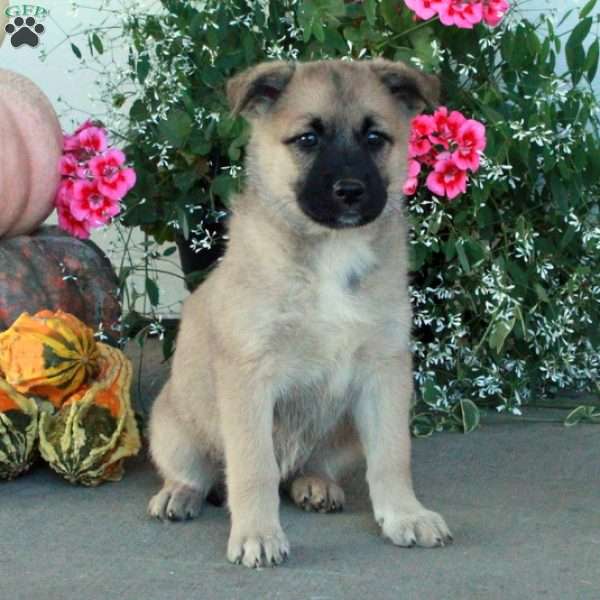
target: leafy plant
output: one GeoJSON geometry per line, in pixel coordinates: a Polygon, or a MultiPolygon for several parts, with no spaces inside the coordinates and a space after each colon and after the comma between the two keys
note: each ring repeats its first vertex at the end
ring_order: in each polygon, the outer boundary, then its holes
{"type": "MultiPolygon", "coordinates": [[[[239,189],[243,148],[249,133],[244,121],[229,116],[223,88],[228,76],[263,59],[367,58],[378,56],[408,61],[441,77],[445,104],[486,125],[487,147],[467,192],[450,201],[432,195],[423,185],[406,203],[411,225],[415,356],[418,406],[414,423],[415,432],[424,436],[441,427],[470,430],[480,422],[477,405],[520,415],[522,405],[533,399],[555,396],[561,389],[592,390],[600,374],[600,207],[598,173],[600,172],[599,105],[591,87],[599,65],[596,0],[590,0],[578,13],[571,10],[557,23],[552,15],[542,14],[535,22],[520,13],[520,3],[514,3],[508,15],[495,30],[479,24],[468,30],[445,26],[436,19],[420,22],[402,0],[162,1],[156,14],[129,7],[123,19],[123,38],[129,47],[123,79],[115,78],[116,70],[107,66],[106,99],[112,103],[114,122],[125,109],[129,118],[120,132],[128,140],[127,155],[131,156],[138,175],[137,188],[127,198],[122,224],[147,232],[145,252],[146,296],[154,309],[160,304],[154,282],[152,257],[164,257],[149,236],[158,244],[184,236],[195,250],[214,244],[214,223],[226,214],[233,193],[239,189]],[[575,27],[566,30],[565,17],[576,16],[575,27]],[[568,69],[562,73],[561,51],[568,69]]],[[[90,32],[90,52],[106,52],[107,42],[101,31],[90,32]]]]}

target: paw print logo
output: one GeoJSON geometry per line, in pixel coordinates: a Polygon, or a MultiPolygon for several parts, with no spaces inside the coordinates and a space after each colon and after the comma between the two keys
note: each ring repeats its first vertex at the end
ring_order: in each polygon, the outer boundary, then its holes
{"type": "Polygon", "coordinates": [[[25,45],[32,47],[36,47],[39,42],[39,36],[44,33],[45,27],[40,23],[36,23],[36,19],[30,16],[26,20],[18,16],[5,26],[6,33],[9,34],[12,46],[16,48],[25,45]]]}

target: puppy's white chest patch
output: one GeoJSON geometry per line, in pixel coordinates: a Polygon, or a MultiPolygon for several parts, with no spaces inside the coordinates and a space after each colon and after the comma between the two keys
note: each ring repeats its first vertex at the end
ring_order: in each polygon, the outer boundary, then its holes
{"type": "Polygon", "coordinates": [[[376,258],[369,244],[362,239],[352,240],[336,238],[325,243],[317,260],[317,286],[316,321],[322,321],[332,324],[338,323],[347,326],[352,322],[359,323],[366,323],[371,319],[366,301],[358,293],[363,277],[376,266],[376,258]]]}

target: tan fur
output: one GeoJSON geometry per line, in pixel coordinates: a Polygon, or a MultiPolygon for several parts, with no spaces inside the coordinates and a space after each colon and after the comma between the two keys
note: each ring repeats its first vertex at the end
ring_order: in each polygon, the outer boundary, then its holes
{"type": "Polygon", "coordinates": [[[374,513],[384,535],[399,545],[443,545],[451,536],[441,516],[423,508],[412,491],[408,421],[413,388],[409,344],[411,314],[407,288],[407,244],[401,192],[405,174],[409,114],[387,88],[381,73],[412,77],[425,101],[436,101],[435,81],[402,65],[383,61],[356,63],[332,61],[295,65],[270,62],[233,79],[228,90],[232,106],[246,115],[254,126],[247,157],[248,180],[245,192],[235,201],[227,255],[208,279],[186,302],[170,379],[153,407],[150,429],[152,458],[167,483],[148,507],[153,516],[177,518],[193,517],[224,467],[231,519],[228,559],[251,567],[282,562],[290,549],[278,517],[279,483],[287,480],[292,498],[300,505],[321,510],[337,510],[345,500],[338,479],[364,452],[374,513]],[[295,201],[295,184],[303,177],[306,166],[281,142],[305,129],[308,115],[357,121],[368,111],[376,114],[396,142],[379,157],[378,167],[388,180],[388,202],[381,216],[363,227],[336,230],[323,227],[304,215],[295,201]],[[266,74],[269,84],[286,89],[273,107],[248,100],[250,85],[266,74]],[[347,283],[352,275],[357,283],[352,290],[347,283]]]}

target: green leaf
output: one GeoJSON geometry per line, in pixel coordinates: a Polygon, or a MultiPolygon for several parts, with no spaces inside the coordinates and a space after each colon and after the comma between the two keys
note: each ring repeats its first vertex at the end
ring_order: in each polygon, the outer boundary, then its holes
{"type": "Polygon", "coordinates": [[[576,408],[568,414],[563,424],[568,427],[584,422],[600,424],[600,407],[591,405],[583,405],[576,408]]]}
{"type": "Polygon", "coordinates": [[[171,144],[174,148],[178,149],[184,146],[191,132],[192,120],[190,116],[184,111],[177,109],[172,109],[168,114],[166,120],[159,122],[159,131],[162,137],[171,144]]]}
{"type": "Polygon", "coordinates": [[[104,50],[102,42],[100,38],[97,34],[98,33],[93,33],[92,38],[92,43],[98,54],[103,54],[104,50]]]}
{"type": "Polygon", "coordinates": [[[146,279],[146,290],[149,299],[152,306],[157,306],[159,302],[159,298],[160,294],[158,286],[155,281],[148,277],[146,279]]]}
{"type": "Polygon", "coordinates": [[[213,181],[211,185],[211,193],[219,197],[222,202],[226,203],[236,187],[236,182],[229,174],[219,174],[213,181]]]}
{"type": "Polygon", "coordinates": [[[587,17],[581,20],[571,33],[565,47],[565,54],[571,77],[574,85],[576,85],[581,77],[583,70],[586,56],[583,46],[583,42],[587,36],[591,28],[593,21],[592,17],[587,17]]]}
{"type": "Polygon", "coordinates": [[[534,285],[534,289],[538,297],[542,302],[548,303],[551,301],[550,300],[543,286],[539,283],[535,283],[534,285]]]}
{"type": "Polygon", "coordinates": [[[470,273],[471,269],[465,250],[463,240],[459,240],[456,244],[456,249],[458,256],[459,262],[462,268],[465,273],[470,273]]]}
{"type": "Polygon", "coordinates": [[[435,426],[433,418],[425,413],[417,414],[412,418],[411,425],[411,431],[415,437],[428,437],[432,435],[435,430],[435,426]]]}
{"type": "Polygon", "coordinates": [[[122,107],[126,100],[126,99],[125,95],[121,93],[118,93],[113,96],[112,101],[114,108],[118,108],[122,107]]]}
{"type": "Polygon", "coordinates": [[[376,11],[377,5],[376,0],[363,0],[363,9],[368,23],[372,26],[375,24],[376,18],[376,11]]]}
{"type": "Polygon", "coordinates": [[[322,44],[325,40],[325,31],[321,22],[322,21],[314,20],[312,23],[312,32],[316,39],[322,44]]]}
{"type": "Polygon", "coordinates": [[[474,430],[479,426],[480,420],[480,413],[478,408],[475,403],[467,399],[460,400],[460,405],[462,420],[463,432],[468,433],[474,430]]]}
{"type": "Polygon", "coordinates": [[[163,256],[166,257],[173,255],[176,251],[177,253],[177,247],[175,246],[170,246],[163,252],[163,256]]]}
{"type": "Polygon", "coordinates": [[[586,406],[579,406],[569,413],[565,419],[564,424],[567,428],[575,425],[579,423],[585,416],[585,412],[586,406]]]}
{"type": "Polygon", "coordinates": [[[423,401],[430,405],[435,405],[439,395],[438,389],[435,387],[435,383],[430,378],[424,385],[422,389],[423,401]]]}
{"type": "Polygon", "coordinates": [[[183,192],[188,192],[197,180],[197,175],[194,170],[190,170],[174,175],[173,180],[176,188],[183,192]]]}
{"type": "Polygon", "coordinates": [[[381,0],[381,14],[386,24],[394,31],[401,31],[403,27],[403,21],[399,14],[399,10],[401,6],[398,0],[381,0]]]}
{"type": "Polygon", "coordinates": [[[434,33],[432,27],[424,27],[410,34],[409,39],[418,57],[426,67],[434,68],[439,60],[435,61],[432,41],[434,38],[434,33]]]}
{"type": "Polygon", "coordinates": [[[583,19],[589,15],[594,8],[597,2],[597,0],[589,0],[584,6],[581,10],[579,14],[579,19],[583,19]]]}
{"type": "Polygon", "coordinates": [[[176,209],[178,219],[183,235],[186,240],[190,238],[190,228],[189,221],[187,213],[182,206],[178,205],[177,204],[176,209]]]}
{"type": "Polygon", "coordinates": [[[147,119],[149,115],[147,108],[141,99],[137,99],[132,105],[129,112],[129,117],[134,121],[143,121],[147,119]]]}
{"type": "Polygon", "coordinates": [[[175,328],[166,328],[163,340],[162,348],[164,361],[168,361],[174,352],[174,347],[176,339],[176,334],[177,332],[175,328]]]}
{"type": "Polygon", "coordinates": [[[80,59],[82,58],[82,54],[79,48],[73,43],[71,43],[71,48],[73,52],[78,59],[80,59]]]}
{"type": "Polygon", "coordinates": [[[210,140],[205,139],[205,134],[204,130],[200,129],[195,129],[192,133],[189,140],[189,146],[192,153],[196,155],[205,156],[209,154],[213,146],[210,140]]]}
{"type": "Polygon", "coordinates": [[[600,42],[596,38],[589,48],[584,67],[588,81],[592,82],[594,79],[597,72],[599,59],[600,47],[600,42]]]}
{"type": "Polygon", "coordinates": [[[501,320],[495,323],[488,338],[488,343],[491,349],[494,349],[499,355],[508,336],[513,329],[516,322],[516,315],[513,315],[509,321],[501,320]]]}
{"type": "Polygon", "coordinates": [[[150,63],[149,59],[147,55],[143,55],[137,62],[136,69],[136,73],[139,83],[143,84],[150,70],[150,63]]]}

